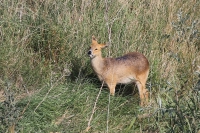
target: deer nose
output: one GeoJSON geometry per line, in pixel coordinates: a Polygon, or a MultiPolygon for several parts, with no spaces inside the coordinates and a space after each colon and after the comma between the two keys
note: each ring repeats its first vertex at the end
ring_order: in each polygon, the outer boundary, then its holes
{"type": "Polygon", "coordinates": [[[88,55],[91,55],[91,51],[88,51],[88,55]]]}

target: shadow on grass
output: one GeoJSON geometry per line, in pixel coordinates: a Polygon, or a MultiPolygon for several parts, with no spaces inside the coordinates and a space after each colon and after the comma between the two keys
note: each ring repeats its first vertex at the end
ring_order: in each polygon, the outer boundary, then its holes
{"type": "Polygon", "coordinates": [[[72,66],[72,68],[70,78],[71,81],[74,82],[84,79],[92,79],[90,80],[96,79],[96,75],[94,74],[89,60],[88,60],[85,65],[83,62],[83,59],[82,58],[74,57],[75,58],[71,60],[72,66]]]}

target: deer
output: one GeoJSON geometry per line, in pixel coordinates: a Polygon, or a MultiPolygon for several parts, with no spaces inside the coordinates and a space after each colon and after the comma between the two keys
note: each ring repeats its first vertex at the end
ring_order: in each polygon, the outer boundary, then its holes
{"type": "Polygon", "coordinates": [[[120,57],[114,58],[106,57],[108,58],[103,58],[102,55],[102,49],[108,46],[108,44],[99,44],[96,39],[95,36],[92,36],[92,43],[88,52],[89,57],[90,56],[92,68],[98,77],[100,81],[103,81],[108,87],[110,92],[111,93],[109,94],[114,96],[115,92],[115,88],[117,84],[126,84],[135,83],[139,91],[140,101],[140,106],[142,106],[147,105],[148,101],[148,96],[149,92],[146,88],[146,82],[148,78],[149,72],[149,62],[147,58],[142,54],[138,52],[131,52],[124,55],[120,57]]]}

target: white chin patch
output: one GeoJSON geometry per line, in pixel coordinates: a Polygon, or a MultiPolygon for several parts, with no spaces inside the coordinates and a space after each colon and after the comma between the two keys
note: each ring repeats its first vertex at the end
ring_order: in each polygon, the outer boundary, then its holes
{"type": "Polygon", "coordinates": [[[90,54],[90,56],[89,54],[90,58],[94,58],[94,55],[90,54]]]}

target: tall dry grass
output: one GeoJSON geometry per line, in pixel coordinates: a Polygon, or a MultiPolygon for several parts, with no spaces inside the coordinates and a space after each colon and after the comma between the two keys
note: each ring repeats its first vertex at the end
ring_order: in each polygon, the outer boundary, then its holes
{"type": "MultiPolygon", "coordinates": [[[[200,2],[196,0],[186,1],[182,1],[172,0],[168,1],[160,0],[138,0],[132,1],[128,0],[122,1],[107,0],[103,1],[92,0],[72,1],[66,0],[56,1],[50,0],[46,1],[20,0],[16,1],[12,0],[2,0],[0,6],[0,89],[4,90],[9,87],[10,90],[19,94],[26,92],[37,90],[47,92],[38,97],[42,101],[34,100],[31,105],[41,102],[40,108],[43,105],[41,101],[47,102],[43,97],[47,94],[52,96],[51,90],[47,91],[43,88],[49,88],[60,85],[68,86],[70,91],[64,90],[71,94],[73,91],[74,96],[81,99],[78,95],[82,94],[82,89],[75,92],[74,85],[78,88],[82,87],[83,90],[92,84],[96,84],[98,79],[94,76],[87,53],[88,47],[91,42],[91,36],[95,35],[101,43],[109,42],[110,44],[107,50],[103,51],[104,56],[116,57],[131,51],[139,51],[147,56],[151,65],[151,69],[147,85],[151,95],[150,107],[144,110],[150,112],[158,112],[158,115],[153,115],[149,121],[155,124],[153,129],[151,124],[148,128],[148,121],[139,123],[141,131],[181,131],[184,127],[184,131],[196,131],[200,128],[189,129],[188,127],[193,127],[198,120],[199,115],[195,111],[199,110],[198,101],[199,101],[198,92],[193,90],[199,80],[198,76],[195,72],[200,64],[199,18],[200,2]],[[182,127],[177,124],[176,120],[183,124],[182,127]],[[158,120],[165,117],[164,122],[158,120]],[[186,122],[190,122],[194,119],[191,125],[186,122]],[[193,111],[193,116],[188,115],[193,111]],[[181,110],[185,112],[180,115],[181,110]],[[185,105],[190,109],[184,108],[185,105]],[[190,106],[195,108],[192,110],[190,106]],[[169,114],[170,110],[173,113],[169,114]]],[[[116,119],[132,123],[127,129],[125,125],[116,124],[113,119],[110,126],[113,132],[115,131],[115,123],[121,132],[124,128],[128,132],[133,130],[134,121],[127,121],[127,118],[121,119],[117,114],[116,119]]],[[[73,108],[79,108],[81,112],[90,112],[81,105],[75,100],[73,101],[78,105],[73,108]]],[[[73,98],[66,94],[59,99],[73,98]]],[[[94,119],[97,121],[104,121],[103,117],[94,119]]],[[[71,124],[82,122],[79,118],[75,118],[77,121],[71,124]]],[[[96,94],[94,90],[90,89],[91,94],[96,94]]],[[[51,119],[56,117],[53,113],[51,119]]],[[[32,106],[33,110],[38,106],[32,106]]],[[[82,116],[83,120],[88,116],[82,116]]],[[[96,131],[102,126],[100,124],[96,131]]],[[[81,127],[73,129],[76,131],[81,127]]],[[[49,102],[50,106],[54,102],[49,102]]],[[[83,98],[86,102],[86,106],[88,101],[83,98]]],[[[128,108],[126,104],[123,106],[128,108]]],[[[5,130],[5,127],[0,127],[5,130]]],[[[121,99],[119,97],[119,104],[121,99]]],[[[104,105],[101,101],[100,104],[104,105]]],[[[32,115],[29,111],[28,114],[32,115]]]]}

